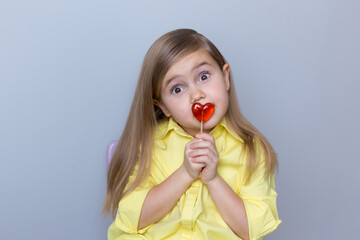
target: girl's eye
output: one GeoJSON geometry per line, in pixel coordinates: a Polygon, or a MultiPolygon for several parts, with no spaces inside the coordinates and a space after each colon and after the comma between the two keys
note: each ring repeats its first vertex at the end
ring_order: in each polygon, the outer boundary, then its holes
{"type": "Polygon", "coordinates": [[[179,86],[175,86],[177,87],[172,88],[171,92],[175,94],[176,94],[180,93],[183,89],[183,88],[179,86]]]}
{"type": "Polygon", "coordinates": [[[210,75],[211,74],[204,72],[206,73],[202,73],[200,76],[200,81],[204,81],[208,79],[210,75]]]}

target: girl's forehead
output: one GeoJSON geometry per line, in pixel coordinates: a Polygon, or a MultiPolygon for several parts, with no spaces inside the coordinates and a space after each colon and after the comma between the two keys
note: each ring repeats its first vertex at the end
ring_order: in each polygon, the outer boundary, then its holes
{"type": "Polygon", "coordinates": [[[195,62],[199,60],[205,60],[215,62],[215,61],[205,48],[201,48],[199,49],[186,54],[178,59],[175,63],[172,64],[170,68],[177,64],[180,65],[190,61],[193,62],[195,62]]]}
{"type": "Polygon", "coordinates": [[[200,66],[205,65],[213,66],[214,67],[218,66],[217,62],[213,59],[211,55],[204,49],[201,49],[194,51],[182,57],[170,66],[168,71],[167,71],[163,80],[163,82],[166,81],[174,75],[180,75],[187,74],[193,71],[200,66]]]}

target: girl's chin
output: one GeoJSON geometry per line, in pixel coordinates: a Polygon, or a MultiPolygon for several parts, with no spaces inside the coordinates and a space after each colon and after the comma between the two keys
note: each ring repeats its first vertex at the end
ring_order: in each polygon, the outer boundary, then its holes
{"type": "Polygon", "coordinates": [[[206,122],[204,124],[204,128],[206,129],[210,129],[210,130],[214,128],[219,123],[220,122],[215,119],[216,118],[211,118],[206,122]]]}
{"type": "MultiPolygon", "coordinates": [[[[188,125],[187,126],[179,124],[185,131],[191,135],[196,135],[196,133],[199,133],[201,128],[201,124],[196,118],[196,123],[191,123],[188,125]]],[[[207,122],[203,123],[203,132],[210,133],[213,128],[217,126],[218,123],[215,118],[210,118],[207,122]]]]}

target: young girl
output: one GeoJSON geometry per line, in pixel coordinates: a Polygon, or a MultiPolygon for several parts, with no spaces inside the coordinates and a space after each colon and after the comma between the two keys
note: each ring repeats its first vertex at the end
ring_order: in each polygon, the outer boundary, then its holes
{"type": "Polygon", "coordinates": [[[168,33],[159,38],[150,48],[145,57],[127,122],[111,162],[108,173],[106,198],[104,206],[104,213],[111,212],[115,220],[108,230],[108,239],[260,239],[277,228],[281,222],[278,217],[274,179],[274,172],[277,162],[276,156],[270,144],[264,136],[243,117],[239,108],[229,65],[215,46],[204,36],[190,29],[180,29],[168,33]],[[212,116],[204,123],[202,134],[200,130],[200,123],[191,111],[194,103],[212,103],[215,108],[212,116]]]}

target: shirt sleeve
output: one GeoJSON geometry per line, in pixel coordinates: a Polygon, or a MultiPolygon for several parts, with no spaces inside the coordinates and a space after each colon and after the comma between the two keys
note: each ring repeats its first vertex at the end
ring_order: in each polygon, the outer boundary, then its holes
{"type": "MultiPolygon", "coordinates": [[[[144,233],[147,229],[151,227],[152,225],[146,227],[138,230],[138,224],[143,204],[146,197],[150,189],[155,185],[153,180],[151,176],[148,176],[143,183],[138,186],[132,191],[125,195],[119,202],[117,211],[116,218],[113,224],[117,229],[125,233],[134,234],[140,234],[144,233]]],[[[130,176],[128,186],[135,180],[136,175],[130,176]]]]}
{"type": "Polygon", "coordinates": [[[257,150],[259,164],[252,177],[250,183],[242,187],[240,191],[240,196],[243,200],[247,216],[249,228],[249,236],[251,240],[263,239],[268,234],[277,229],[281,222],[279,219],[276,203],[277,194],[275,190],[275,184],[274,173],[267,179],[264,177],[266,168],[263,149],[259,149],[259,144],[256,144],[258,149],[257,150]]]}

